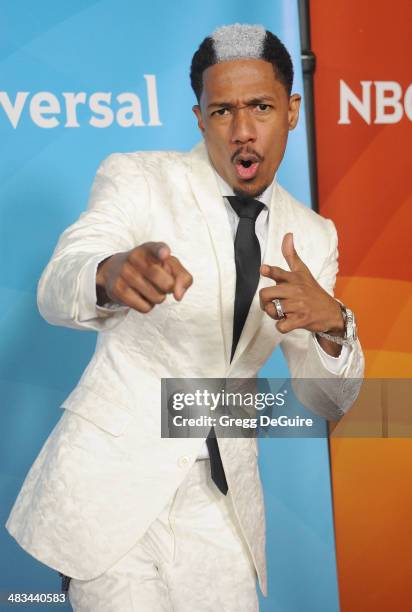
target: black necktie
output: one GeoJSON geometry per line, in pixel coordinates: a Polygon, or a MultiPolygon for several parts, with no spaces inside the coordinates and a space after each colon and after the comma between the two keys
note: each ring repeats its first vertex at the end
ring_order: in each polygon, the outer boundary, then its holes
{"type": "Polygon", "coordinates": [[[239,217],[239,222],[234,243],[236,271],[236,286],[233,327],[233,337],[231,355],[232,360],[255,293],[259,282],[259,272],[261,264],[261,254],[259,242],[255,232],[255,221],[264,207],[264,204],[252,198],[233,196],[227,198],[232,207],[239,217]]]}
{"type": "MultiPolygon", "coordinates": [[[[261,254],[259,242],[255,233],[255,222],[265,204],[248,197],[229,196],[227,198],[232,207],[239,217],[239,222],[234,243],[236,271],[236,286],[233,327],[233,337],[231,355],[232,360],[259,281],[259,271],[261,263],[261,254]]],[[[207,447],[209,452],[211,468],[211,476],[216,485],[223,494],[227,495],[228,487],[214,429],[212,428],[206,440],[207,447]]]]}

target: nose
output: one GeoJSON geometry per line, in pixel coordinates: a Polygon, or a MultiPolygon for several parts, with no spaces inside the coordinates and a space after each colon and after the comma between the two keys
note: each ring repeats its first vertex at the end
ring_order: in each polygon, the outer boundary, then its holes
{"type": "Polygon", "coordinates": [[[250,142],[254,142],[256,139],[256,131],[253,119],[248,107],[241,108],[237,108],[233,115],[231,141],[235,144],[244,144],[250,142]]]}

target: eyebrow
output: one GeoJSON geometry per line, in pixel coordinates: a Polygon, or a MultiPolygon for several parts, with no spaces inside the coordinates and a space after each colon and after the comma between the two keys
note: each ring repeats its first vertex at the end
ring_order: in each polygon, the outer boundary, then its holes
{"type": "MultiPolygon", "coordinates": [[[[261,96],[257,96],[245,102],[245,106],[262,103],[269,101],[274,102],[276,101],[274,97],[269,95],[263,95],[261,96]]],[[[218,102],[212,102],[206,107],[209,109],[213,107],[219,107],[234,108],[237,106],[229,102],[220,101],[222,102],[216,101],[218,102]]]]}

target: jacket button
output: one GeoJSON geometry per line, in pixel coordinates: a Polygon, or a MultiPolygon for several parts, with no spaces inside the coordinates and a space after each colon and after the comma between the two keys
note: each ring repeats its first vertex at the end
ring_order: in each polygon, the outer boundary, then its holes
{"type": "Polygon", "coordinates": [[[178,466],[182,468],[186,467],[189,463],[190,462],[190,458],[187,456],[183,456],[178,459],[178,466]]]}

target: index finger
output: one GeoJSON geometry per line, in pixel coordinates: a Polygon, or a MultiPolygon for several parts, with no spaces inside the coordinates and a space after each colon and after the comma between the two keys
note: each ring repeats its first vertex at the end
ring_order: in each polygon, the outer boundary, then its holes
{"type": "Polygon", "coordinates": [[[172,293],[174,286],[174,279],[172,274],[164,268],[164,262],[159,257],[163,257],[163,253],[162,249],[166,249],[166,253],[170,253],[170,248],[164,243],[160,243],[150,242],[130,252],[128,260],[135,270],[154,285],[154,287],[164,293],[172,293]]]}
{"type": "Polygon", "coordinates": [[[277,266],[271,266],[267,264],[263,264],[260,269],[261,275],[272,279],[278,282],[290,282],[292,279],[292,272],[283,269],[277,266]]]}
{"type": "Polygon", "coordinates": [[[160,262],[164,261],[168,257],[169,257],[171,252],[169,247],[166,243],[162,242],[158,242],[150,241],[141,246],[145,246],[150,255],[160,262]]]}

